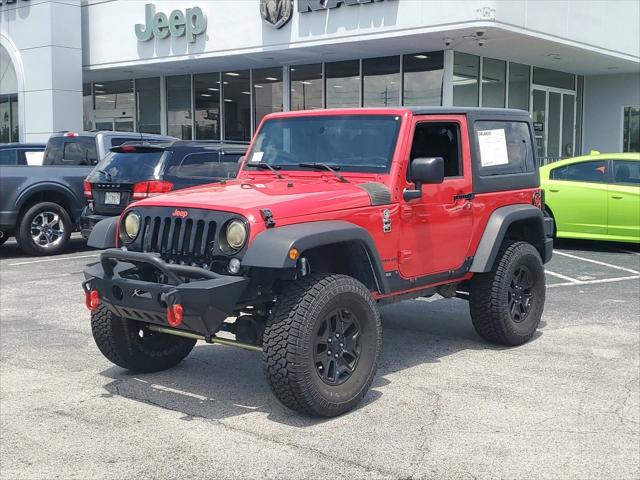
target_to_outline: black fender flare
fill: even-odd
[[[546,240],[545,223],[543,211],[533,205],[520,204],[501,207],[495,210],[491,215],[487,223],[482,237],[477,248],[470,270],[471,272],[482,273],[490,271],[509,228],[513,223],[524,220],[529,220],[535,225],[535,231],[540,233],[540,238],[532,239],[531,243],[539,250],[544,264],[551,258],[545,247],[550,240]]]
[[[16,210],[20,211],[30,198],[37,194],[45,192],[53,192],[61,195],[69,201],[69,206],[72,211],[68,212],[71,217],[75,215],[76,211],[80,210],[84,204],[84,201],[80,199],[74,191],[65,185],[58,183],[45,181],[31,185],[19,194],[16,200]]]
[[[87,246],[99,249],[107,249],[116,247],[116,235],[120,217],[116,216],[102,220],[95,224],[95,225],[91,231],[89,238],[87,242]]]
[[[388,293],[389,289],[384,270],[373,239],[365,229],[349,222],[343,221],[319,221],[272,228],[257,235],[249,246],[242,262],[243,266],[251,267],[281,269],[294,268],[298,261],[289,259],[289,251],[294,248],[301,252],[320,246],[346,242],[357,242],[363,246],[369,260],[379,291],[383,293]]]

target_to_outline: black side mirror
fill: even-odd
[[[416,190],[405,190],[404,195],[405,200],[409,200],[421,197],[421,190],[422,184],[441,184],[444,180],[444,159],[441,157],[432,157],[428,158],[416,158],[411,162],[410,167],[411,178],[415,185]]]

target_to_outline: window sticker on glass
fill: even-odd
[[[264,153],[265,152],[254,152],[251,158],[250,163],[258,163],[262,160]]]
[[[481,165],[483,167],[489,167],[501,165],[505,165],[509,163],[507,148],[506,138],[504,129],[494,129],[490,130],[486,130],[478,131],[478,140],[480,149]]]

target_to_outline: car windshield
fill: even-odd
[[[287,170],[306,170],[310,164],[325,164],[345,172],[368,172],[375,173],[388,172],[395,147],[401,120],[398,115],[337,115],[335,116],[317,116],[282,118],[267,120],[260,129],[248,158],[246,166],[250,168],[257,163],[266,163],[274,167]]]
[[[160,174],[164,163],[161,159],[166,153],[161,150],[151,152],[131,152],[133,153],[113,152],[109,153],[97,166],[93,173],[100,173],[114,180],[132,179],[156,177]]]

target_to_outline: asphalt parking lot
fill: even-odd
[[[430,479],[520,478],[625,479],[640,478],[640,253],[637,247],[605,243],[560,242],[548,270],[547,304],[539,333],[530,344],[511,349],[487,345],[474,333],[465,301],[434,298],[396,304],[383,308],[384,352],[375,383],[362,405],[350,414],[327,421],[308,419],[286,410],[273,397],[263,376],[260,354],[227,347],[201,345],[177,368],[156,374],[131,375],[109,363],[98,351],[92,339],[80,285],[83,266],[98,257],[76,238],[71,252],[55,258],[30,258],[21,254],[12,240],[0,249],[0,475],[3,479],[88,478],[361,478]]]

